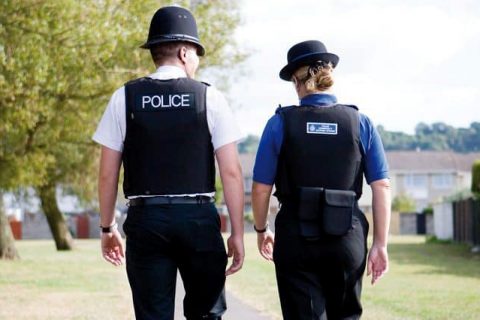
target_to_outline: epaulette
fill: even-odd
[[[211,84],[204,81],[199,81],[202,83],[206,85],[207,86],[211,86]]]

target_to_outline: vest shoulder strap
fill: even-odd
[[[358,107],[354,105],[340,104],[336,104],[336,106],[339,106],[351,108],[356,110],[357,112],[359,109]]]
[[[150,78],[148,77],[140,77],[126,82],[124,85],[125,87],[131,85],[141,82],[146,81],[161,81],[163,82],[171,80],[181,79],[182,78],[169,79],[163,80]],[[186,79],[202,84],[207,87],[211,86],[211,84],[207,82],[194,80],[195,79],[186,78]]]
[[[288,106],[283,107],[280,105],[276,108],[275,113],[276,114],[281,114],[298,106],[294,105]]]
[[[149,78],[145,77],[141,77],[139,78],[138,78],[128,81],[124,84],[125,87],[135,84],[139,82],[145,81],[145,80]]]
[[[298,107],[297,105],[283,106],[279,105],[276,109],[274,114],[278,114],[282,113],[287,112]],[[336,104],[333,106],[337,106],[351,108],[357,111],[360,109],[358,107],[354,105],[340,104]]]

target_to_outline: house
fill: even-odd
[[[392,199],[396,196],[402,194],[407,195],[415,201],[416,207],[416,211],[420,211],[429,206],[440,201],[444,197],[453,195],[466,189],[470,189],[471,183],[471,169],[475,160],[480,159],[480,153],[469,153],[463,154],[450,151],[389,151],[387,155],[392,192]]]
[[[253,168],[255,164],[255,154],[247,153],[241,153],[240,156],[240,165],[242,166],[243,180],[243,185],[245,189],[245,212],[248,213],[252,211],[252,194],[253,172]],[[277,199],[272,195],[270,198],[270,212],[275,214],[278,210],[278,203]]]
[[[255,154],[247,153],[239,155],[241,164],[244,182],[245,198],[245,212],[249,214],[252,210],[251,202],[252,204],[252,195],[251,190],[252,192],[253,176],[253,170],[255,162]],[[270,212],[275,213],[278,211],[278,202],[276,198],[272,194],[270,201]]]

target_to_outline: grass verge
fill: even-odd
[[[16,243],[22,259],[18,261],[0,261],[0,319],[134,319],[131,298],[124,267],[115,268],[103,261],[100,255],[99,240],[77,240],[75,251],[57,252],[52,241],[20,241]],[[471,254],[467,246],[434,242],[426,243],[424,237],[392,237],[389,251],[391,264],[389,273],[373,288],[366,277],[363,291],[364,319],[477,319],[480,314],[480,255]],[[262,259],[257,252],[255,234],[246,234],[246,260],[242,271],[227,278],[227,290],[246,303],[275,319],[281,319],[281,315],[274,273],[274,265]]]

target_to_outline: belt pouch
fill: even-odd
[[[318,238],[321,234],[320,222],[321,210],[320,204],[323,188],[307,187],[299,187],[299,207],[298,212],[300,228],[300,235],[307,238]]]
[[[346,190],[339,190],[325,189],[322,220],[323,230],[326,234],[338,236],[346,234],[352,227],[352,219],[355,201],[356,201],[356,195],[354,191]]]

